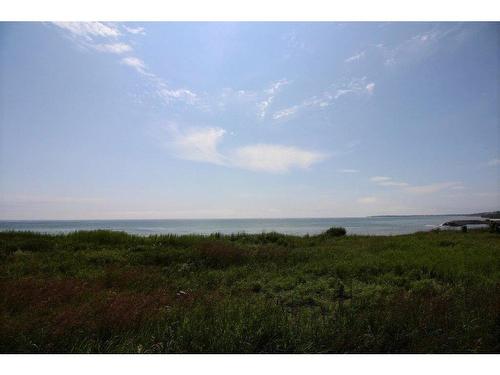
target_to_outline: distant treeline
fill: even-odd
[[[500,211],[493,211],[491,212],[487,212],[471,214],[470,216],[479,216],[485,218],[496,219],[500,219]]]

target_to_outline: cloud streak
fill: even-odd
[[[271,105],[276,95],[280,90],[281,87],[290,84],[290,80],[282,79],[272,83],[269,88],[265,90],[266,98],[260,102],[258,104],[259,117],[263,119],[266,117],[267,111]]]
[[[121,54],[132,51],[132,47],[130,45],[123,43],[116,43],[112,44],[99,44],[94,47],[97,51],[117,54]]]
[[[189,89],[183,88],[173,88],[166,84],[164,80],[149,70],[146,63],[140,58],[132,54],[133,50],[127,40],[130,35],[136,36],[145,35],[145,29],[141,27],[130,27],[126,25],[102,23],[103,22],[55,22],[53,24],[68,33],[73,41],[78,45],[86,49],[104,53],[108,53],[120,55],[127,55],[119,60],[120,64],[130,67],[142,76],[147,81],[151,88],[151,93],[159,99],[165,104],[169,104],[174,101],[181,102],[192,106],[198,102],[199,95]]]
[[[392,177],[382,176],[375,176],[370,178],[370,181],[374,183],[379,186],[386,187],[397,187],[401,188],[405,191],[410,193],[419,194],[429,194],[434,193],[450,188],[456,190],[460,190],[464,188],[460,182],[456,182],[452,181],[446,182],[436,183],[425,185],[412,185],[406,182],[400,181],[395,181]]]
[[[345,60],[346,63],[358,62],[359,61],[365,57],[365,51],[362,51],[346,59]]]
[[[297,114],[301,111],[307,109],[327,107],[331,105],[337,100],[344,96],[352,95],[359,96],[370,96],[374,94],[376,83],[369,81],[366,76],[361,78],[353,78],[348,82],[341,84],[334,84],[320,95],[315,95],[304,100],[300,103],[274,112],[272,116],[273,120],[285,120]]]

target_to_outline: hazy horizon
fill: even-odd
[[[0,32],[0,220],[55,220],[339,218],[391,215],[431,215],[464,214],[500,209],[500,162],[499,89],[500,23],[288,23],[100,23],[2,23]]]
[[[332,216],[310,217],[217,217],[195,218],[176,218],[172,217],[158,218],[109,218],[103,219],[97,218],[75,219],[77,218],[57,219],[45,219],[41,218],[25,219],[0,219],[0,221],[6,222],[15,221],[174,221],[207,220],[207,221],[214,220],[292,220],[337,219],[358,219],[376,217],[401,217],[424,216],[469,216],[480,213],[479,211],[475,212],[458,212],[426,214],[388,214],[357,216]]]

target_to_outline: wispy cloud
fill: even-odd
[[[266,98],[258,103],[258,107],[259,113],[260,118],[264,118],[266,116],[268,109],[272,103],[276,94],[278,93],[281,87],[290,84],[290,80],[282,79],[272,83],[269,88],[265,90]]]
[[[460,182],[446,182],[436,183],[425,185],[412,185],[407,182],[399,181],[395,181],[392,177],[380,176],[375,176],[370,178],[370,181],[374,183],[379,186],[388,187],[396,187],[403,188],[407,192],[418,194],[426,194],[433,193],[450,188],[455,189],[462,189],[464,188]]]
[[[335,91],[333,98],[336,99],[340,98],[340,97],[348,94],[363,95],[369,94],[369,95],[373,94],[375,87],[375,83],[368,81],[367,76],[360,78],[352,78],[349,82],[342,85],[338,88]]]
[[[454,43],[459,43],[464,39],[466,35],[473,30],[470,28],[465,29],[460,25],[455,24],[446,28],[441,25],[436,25],[428,30],[418,33],[398,44],[394,46],[379,45],[379,49],[383,52],[385,59],[384,63],[388,66],[392,66],[408,62],[414,62],[430,56],[437,52],[442,48],[446,48]]]
[[[258,144],[241,147],[237,149],[235,153],[235,157],[233,161],[234,165],[247,169],[258,171],[262,171],[280,173],[286,172],[293,168],[307,169],[313,164],[325,159],[325,155],[315,152],[304,150],[294,147],[270,144]]]
[[[140,59],[136,57],[126,57],[122,59],[121,60],[122,65],[123,64],[131,67],[138,71],[139,73],[144,74],[146,73],[146,66],[144,62]]]
[[[164,85],[160,85],[157,90],[157,94],[161,97],[167,102],[174,100],[181,100],[186,103],[190,104],[194,104],[198,99],[198,95],[192,91],[188,89],[174,89],[174,90],[164,87]]]
[[[401,41],[392,44],[388,43],[379,43],[367,45],[363,50],[345,59],[344,62],[348,64],[354,64],[365,59],[374,64],[381,63],[388,68],[392,68],[422,61],[441,51],[451,48],[461,43],[476,32],[482,26],[469,24],[465,28],[463,24],[451,23],[436,23],[427,29],[414,34]],[[388,28],[392,24],[387,24]]]
[[[170,146],[176,157],[183,159],[251,170],[275,173],[284,173],[294,169],[306,169],[326,158],[325,154],[296,147],[276,144],[253,144],[231,149],[224,153],[219,151],[219,146],[226,132],[223,128],[215,127],[193,128],[181,130],[176,126],[168,127],[170,137]]]
[[[378,183],[382,182],[389,181],[393,178],[390,177],[380,176],[375,176],[370,178],[370,181]]]
[[[130,27],[125,25],[96,22],[56,22],[54,25],[68,32],[74,42],[78,45],[86,49],[100,52],[124,55],[128,55],[118,60],[122,64],[131,67],[147,81],[151,91],[150,93],[166,104],[176,101],[191,105],[198,103],[199,95],[192,90],[185,88],[172,88],[160,77],[149,70],[146,63],[140,57],[130,54],[133,50],[127,39],[131,37],[129,34],[133,36],[146,35],[145,29],[141,27]]]
[[[117,54],[121,54],[132,51],[132,47],[130,45],[123,43],[116,43],[112,44],[99,44],[95,45],[95,49],[101,52],[105,52]]]
[[[362,51],[346,59],[345,60],[346,64],[347,63],[357,62],[365,57],[365,51]]]
[[[272,116],[273,119],[276,120],[293,115],[302,107],[300,105],[296,105],[285,109],[274,112],[274,113]]]
[[[370,182],[371,181],[375,183],[379,186],[385,186],[390,187],[388,186],[398,187],[402,187],[409,186],[409,184],[405,182],[394,181],[391,177],[381,176],[375,176],[370,178]]]
[[[346,95],[373,95],[376,85],[375,83],[368,80],[366,76],[361,78],[354,78],[344,83],[337,83],[332,85],[320,95],[313,96],[306,99],[300,103],[274,112],[272,116],[273,120],[281,120],[289,118],[299,113],[300,110],[315,108],[322,108],[330,106],[337,100]]]
[[[226,132],[224,129],[216,127],[194,128],[182,130],[175,126],[171,126],[168,128],[171,138],[170,143],[174,150],[176,156],[182,159],[216,164],[221,165],[225,165],[226,161],[223,155],[219,153],[217,147]]]
[[[59,27],[68,31],[75,36],[83,37],[89,41],[96,37],[109,38],[118,38],[121,34],[118,28],[101,22],[54,22],[55,25]]]
[[[123,24],[124,31],[125,29],[128,33],[136,35],[146,35],[145,29],[142,27],[131,27],[124,25]]]

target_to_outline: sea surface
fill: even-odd
[[[156,234],[208,234],[216,232],[227,234],[242,232],[249,233],[256,233],[276,231],[281,233],[302,235],[307,234],[318,234],[333,226],[340,226],[346,228],[348,234],[388,235],[405,234],[421,231],[429,231],[447,221],[465,219],[482,219],[478,217],[466,216],[432,215],[430,216],[390,216],[347,218],[300,218],[278,219],[218,219],[166,220],[79,220],[71,221],[67,220],[33,221],[0,221],[0,231],[30,231],[48,233],[65,233],[82,230],[93,230],[102,229],[127,232],[133,234],[145,235]]]

